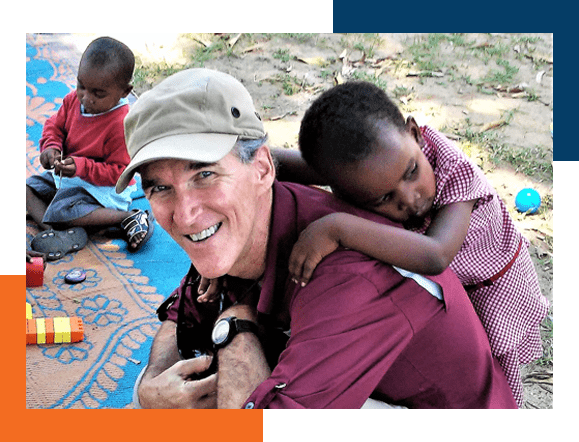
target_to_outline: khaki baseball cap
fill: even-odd
[[[116,185],[116,192],[120,193],[125,189],[139,166],[159,159],[179,159],[209,163],[218,161],[229,153],[238,139],[260,139],[266,135],[262,122],[254,107],[250,94],[240,82],[228,74],[203,68],[181,71],[169,77],[141,96],[131,108],[124,121],[125,139],[131,161],[120,177]]]

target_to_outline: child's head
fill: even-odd
[[[436,187],[433,170],[420,148],[424,143],[420,129],[412,117],[405,120],[399,109],[380,88],[365,82],[348,82],[335,87],[322,94],[306,112],[301,124],[299,139],[300,150],[304,159],[317,173],[326,178],[336,193],[353,203],[400,222],[423,216],[431,209]]]
[[[77,80],[77,97],[84,107],[86,113],[96,114],[106,112],[116,105],[120,99],[126,97],[132,89],[131,83],[135,62],[133,52],[124,44],[109,37],[102,37],[91,42],[82,55],[79,67]]]

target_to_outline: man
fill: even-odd
[[[229,75],[201,68],[178,72],[141,97],[124,121],[131,162],[116,185],[120,192],[137,169],[141,173],[144,190],[158,222],[186,252],[194,265],[180,286],[158,311],[162,324],[153,344],[149,364],[138,389],[143,408],[360,408],[369,396],[411,408],[517,408],[498,363],[492,358],[487,337],[458,280],[450,270],[429,280],[410,273],[407,278],[391,267],[350,250],[340,249],[322,261],[307,286],[295,285],[288,277],[288,257],[301,230],[315,219],[332,212],[345,211],[381,222],[388,221],[340,202],[328,193],[295,184],[277,182],[270,149],[264,144],[266,134],[246,89]],[[225,275],[224,292],[219,303],[203,304],[197,302],[199,276],[214,279]],[[217,374],[205,373],[217,359]],[[192,356],[213,352],[213,358]]]

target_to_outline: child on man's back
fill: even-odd
[[[110,227],[119,227],[127,241],[129,251],[138,251],[152,234],[154,225],[152,216],[146,210],[129,211],[130,195],[136,188],[135,183],[118,196],[114,189],[117,179],[129,162],[124,136],[123,120],[128,111],[128,95],[132,89],[131,82],[134,66],[134,54],[125,44],[108,37],[102,37],[91,42],[83,54],[79,65],[76,90],[66,95],[58,112],[46,121],[40,141],[40,164],[47,170],[41,174],[28,178],[26,184],[27,212],[43,230],[33,239],[31,246],[34,250],[44,253],[48,260],[61,259],[66,253],[78,250],[86,245],[87,237],[84,227],[99,229]]]
[[[519,407],[524,404],[519,366],[543,355],[539,327],[548,310],[548,302],[541,294],[536,273],[527,250],[529,243],[517,230],[505,206],[479,169],[443,135],[427,126],[419,127],[411,116],[406,121],[398,108],[381,89],[365,82],[353,82],[340,85],[322,94],[307,111],[301,124],[299,142],[300,152],[273,151],[280,164],[280,179],[304,181],[304,176],[317,176],[317,181],[303,184],[329,184],[338,197],[402,223],[408,230],[378,224],[344,213],[331,214],[316,221],[303,231],[292,252],[290,271],[295,282],[306,285],[319,261],[340,246],[357,250],[382,261],[421,274],[438,274],[450,265],[462,282],[487,332],[493,353],[500,361]]]

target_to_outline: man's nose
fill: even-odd
[[[176,192],[176,195],[174,203],[173,220],[175,224],[181,227],[187,227],[193,224],[201,211],[201,206],[199,198],[195,194],[194,192]]]

